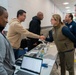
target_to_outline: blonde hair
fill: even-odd
[[[61,21],[61,16],[59,14],[55,14],[51,16],[55,19],[54,20],[58,22],[58,25],[63,25],[63,23]]]

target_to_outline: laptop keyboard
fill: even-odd
[[[26,72],[20,71],[19,71],[15,73],[17,74],[15,75],[34,75]]]
[[[32,53],[28,55],[32,57],[37,57],[37,54],[33,53]]]

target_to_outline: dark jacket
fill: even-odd
[[[70,24],[66,23],[67,28],[68,27],[75,37],[76,37],[76,24],[73,20]],[[75,49],[76,47],[76,43],[74,43]]]
[[[29,25],[29,31],[34,33],[40,35],[41,28],[40,24],[41,26],[41,22],[37,17],[36,15],[35,17],[33,17]],[[39,39],[34,39],[30,38],[33,44],[39,41],[37,40]]]

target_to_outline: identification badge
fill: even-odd
[[[72,28],[72,26],[71,24],[69,28]]]

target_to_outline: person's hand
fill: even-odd
[[[45,40],[45,36],[40,36],[39,39],[44,40]]]

